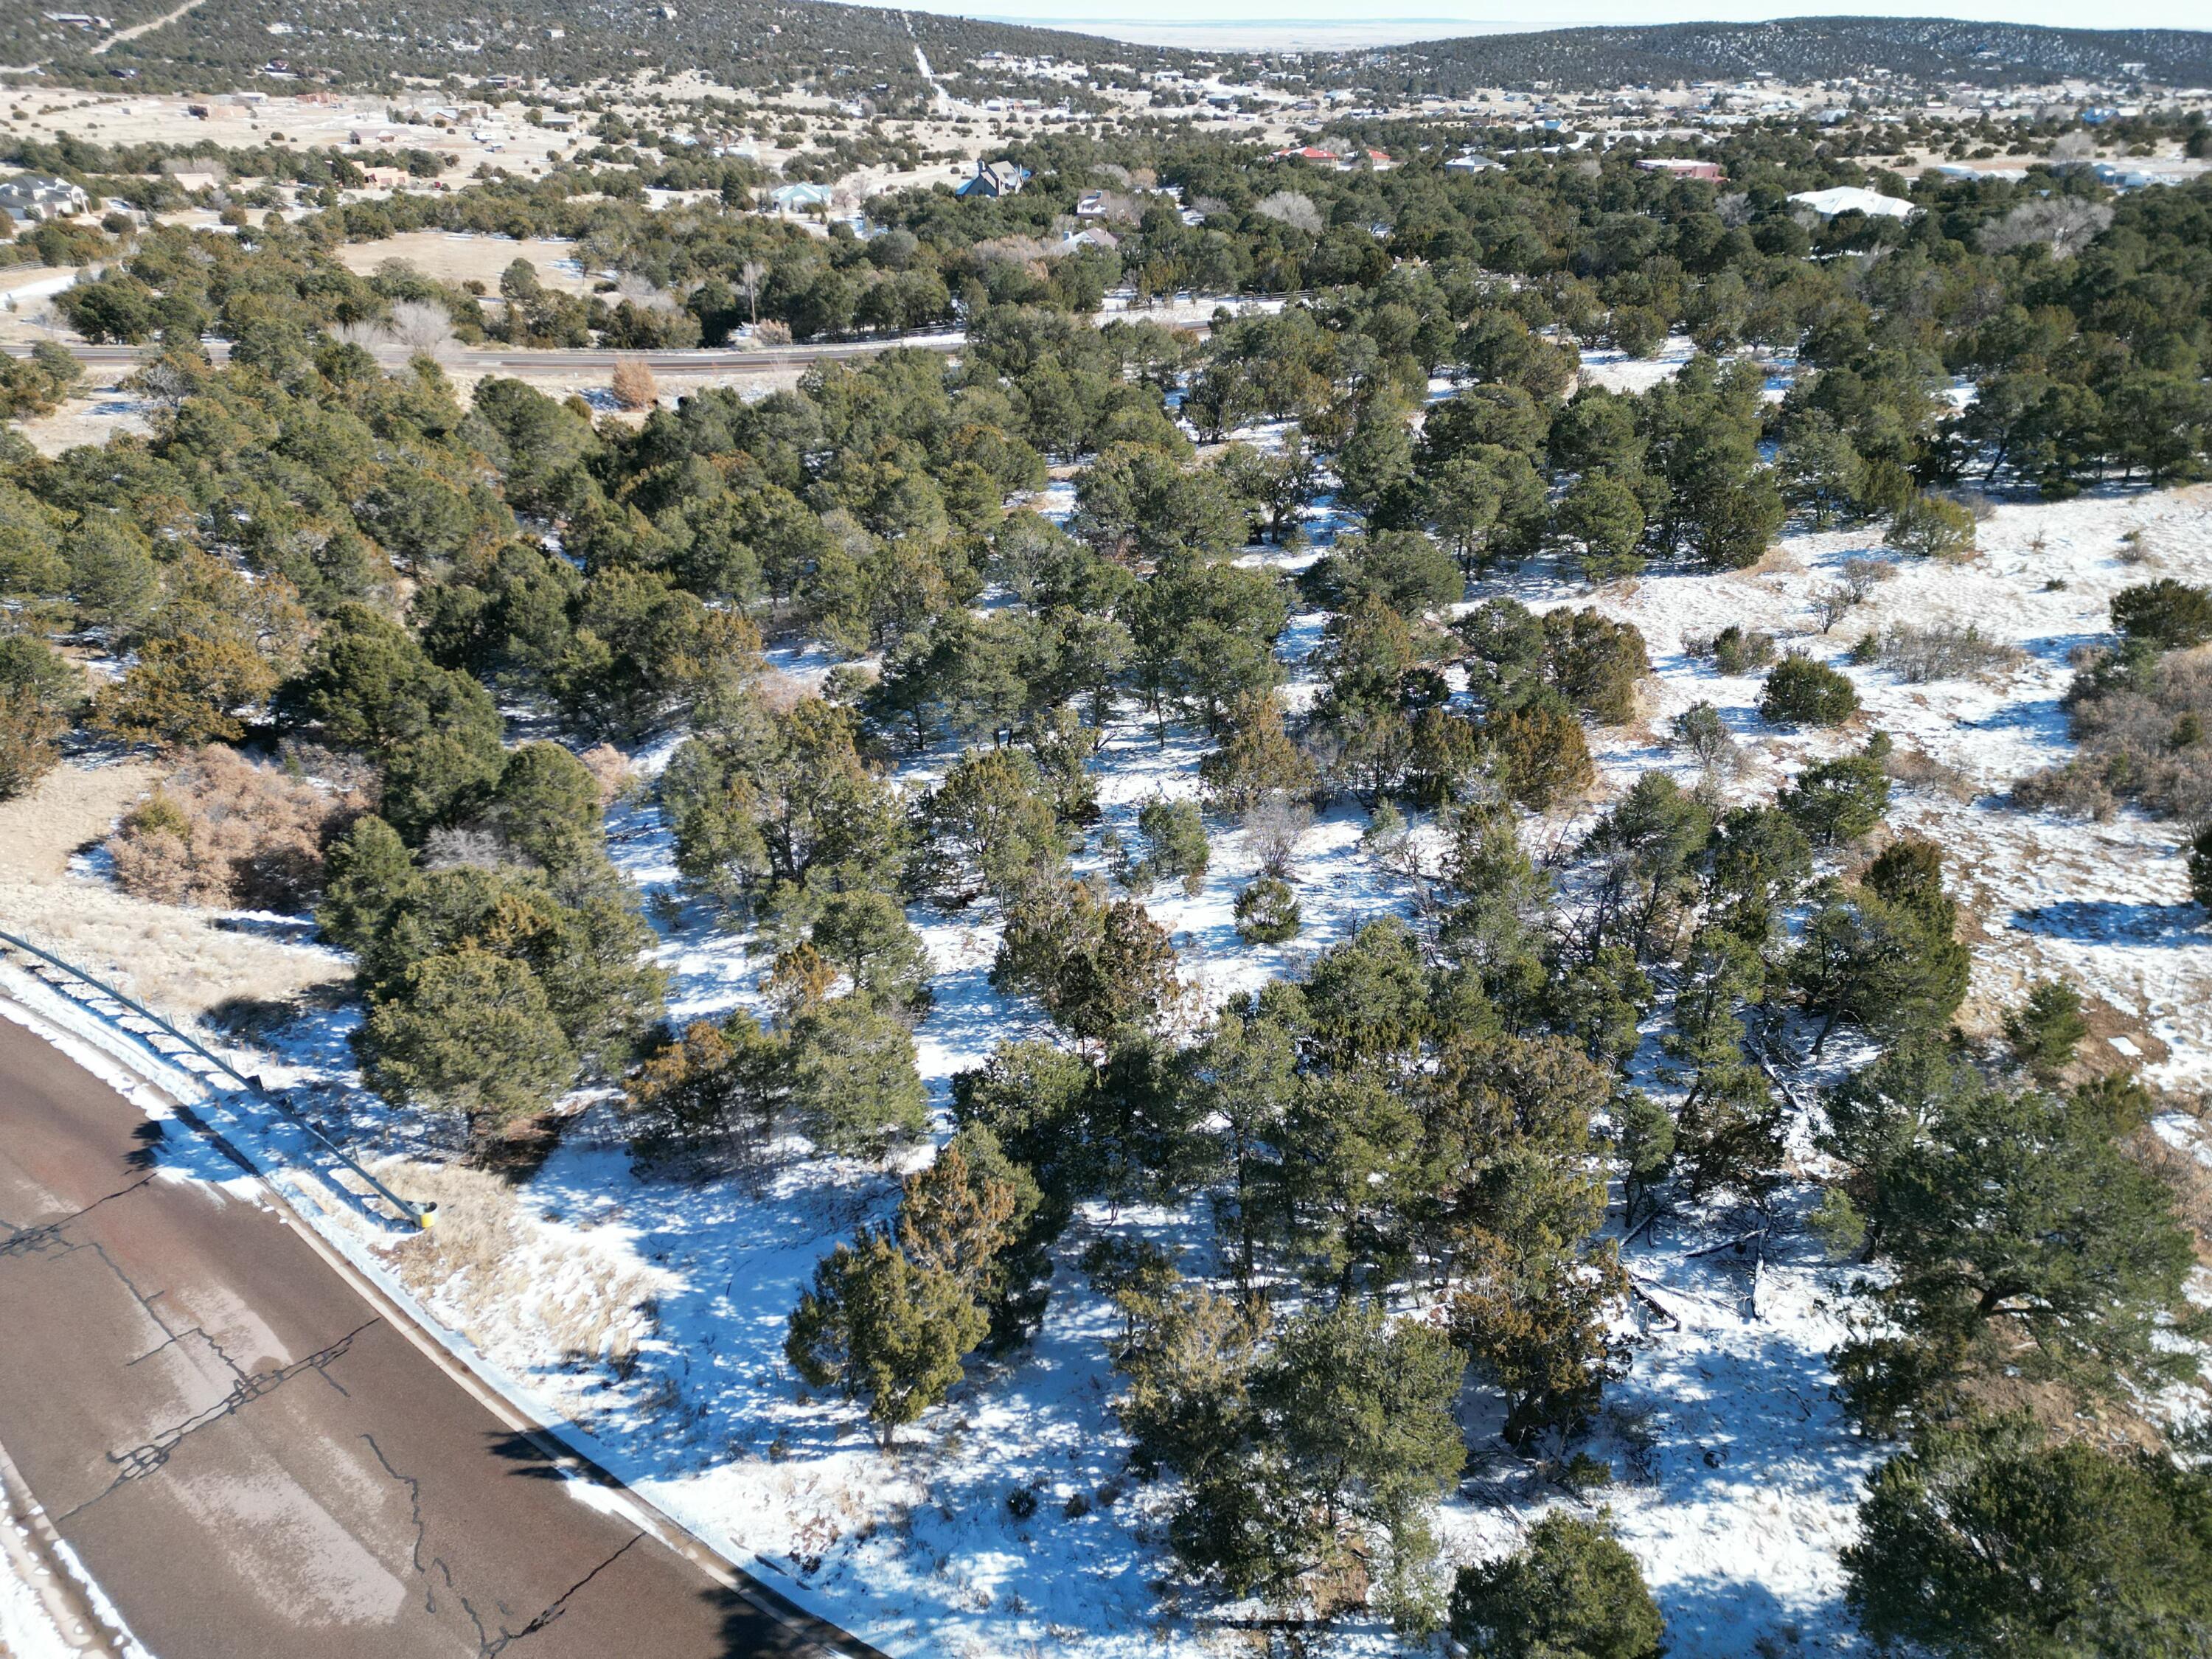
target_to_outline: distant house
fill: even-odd
[[[1638,160],[1637,166],[1642,170],[1668,173],[1678,177],[1715,182],[1723,181],[1726,174],[1718,162],[1672,158],[1644,158]]]
[[[955,191],[956,196],[964,198],[976,198],[994,199],[1018,193],[1030,175],[1028,171],[1009,160],[1002,159],[990,162],[978,161],[975,176],[959,185]]]
[[[1443,163],[1445,170],[1463,174],[1472,174],[1501,168],[1502,164],[1486,155],[1473,153],[1455,157]]]
[[[2134,165],[2117,165],[2100,161],[2092,167],[2093,175],[2100,182],[2118,190],[2125,191],[2151,186],[2180,185],[2189,182],[2190,174],[2183,170]]]
[[[812,182],[795,182],[776,186],[769,192],[770,201],[778,210],[788,212],[829,206],[833,198],[830,186]]]
[[[24,174],[0,185],[0,210],[16,223],[39,222],[83,212],[88,208],[88,197],[82,188],[65,179],[48,175]]]
[[[1309,145],[1279,149],[1271,153],[1271,159],[1282,160],[1298,160],[1320,165],[1336,166],[1341,161],[1336,152],[1322,147]]]
[[[1086,248],[1110,251],[1119,248],[1121,240],[1102,227],[1093,226],[1065,236],[1060,246],[1063,252],[1073,253]]]
[[[1922,210],[1911,202],[1860,186],[1837,186],[1824,190],[1792,194],[1788,199],[1826,220],[1853,210],[1874,217],[1908,218]]]
[[[1085,218],[1103,217],[1107,210],[1106,198],[1103,191],[1093,191],[1082,194],[1075,205],[1076,216]]]

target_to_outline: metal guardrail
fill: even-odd
[[[0,945],[26,953],[153,1027],[295,1126],[391,1206],[404,1224],[420,1229],[432,1225],[435,1206],[418,1206],[401,1197],[299,1111],[282,1093],[264,1086],[258,1074],[246,1073],[158,1014],[91,974],[27,939],[0,929]],[[174,1065],[178,1056],[160,1048],[144,1033],[99,1007],[90,1007],[93,1012],[165,1064]],[[54,987],[83,1006],[91,1006],[65,983]]]

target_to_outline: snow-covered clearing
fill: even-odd
[[[697,1184],[636,1177],[609,1109],[592,1106],[520,1193],[516,1231],[499,1237],[499,1294],[459,1255],[425,1299],[658,1504],[733,1553],[756,1555],[805,1603],[896,1655],[1000,1656],[1054,1649],[1103,1658],[1219,1650],[1243,1638],[1166,1589],[1162,1495],[1127,1482],[1104,1344],[1114,1321],[1074,1263],[1102,1232],[1140,1232],[1207,1260],[1206,1210],[1083,1212],[1058,1248],[1051,1307],[1035,1344],[1003,1363],[982,1365],[890,1455],[877,1449],[855,1408],[805,1397],[781,1353],[786,1317],[819,1259],[860,1223],[888,1213],[895,1174],[815,1158],[788,1145],[764,1171]],[[1971,561],[1902,562],[1868,532],[1790,534],[1757,569],[1725,574],[1668,568],[1595,594],[1544,564],[1490,582],[1538,608],[1590,603],[1644,631],[1656,673],[1640,724],[1593,735],[1606,798],[1656,766],[1692,781],[1697,765],[1664,741],[1670,717],[1701,700],[1717,705],[1745,753],[1729,793],[1763,799],[1804,763],[1859,746],[1879,727],[1933,781],[1899,787],[1890,822],[1936,838],[1969,915],[1977,1021],[2037,977],[2063,972],[2101,1002],[2100,1036],[2168,1085],[2194,1085],[2212,1064],[2212,935],[2187,897],[2178,827],[2125,813],[2101,824],[2014,810],[2001,798],[2013,779],[2064,757],[2069,652],[2103,634],[2112,592],[2157,574],[2212,580],[2212,489],[1998,506]],[[1731,1250],[1744,1216],[1692,1212],[1641,1231],[1624,1254],[1638,1284],[1632,1373],[1613,1390],[1589,1450],[1613,1470],[1606,1502],[1665,1611],[1676,1653],[1725,1656],[1854,1650],[1838,1551],[1851,1536],[1863,1478],[1883,1450],[1852,1436],[1827,1392],[1846,1279],[1798,1225],[1812,1190],[1785,1188],[1765,1242]],[[1218,825],[1212,865],[1194,896],[1164,888],[1148,898],[1206,1004],[1285,971],[1372,917],[1408,906],[1411,885],[1362,848],[1364,812],[1346,803],[1318,817],[1295,856],[1306,927],[1292,945],[1250,951],[1233,933],[1230,904],[1256,863],[1241,830]],[[667,831],[651,805],[626,805],[610,819],[610,853],[648,896],[677,1020],[721,1014],[753,999],[766,961],[681,892]],[[915,909],[935,965],[935,1006],[915,1035],[941,1124],[952,1075],[1043,1022],[991,989],[992,919]],[[1732,622],[1762,629],[1849,672],[1867,712],[1837,732],[1778,731],[1758,719],[1759,677],[1723,678],[1687,647]],[[1466,1414],[1480,1455],[1441,1518],[1449,1559],[1504,1549],[1545,1505],[1583,1502],[1483,1435],[1492,1408],[1471,1389]],[[1121,708],[1098,763],[1105,823],[1126,830],[1152,793],[1195,794],[1201,742]],[[1906,684],[1888,668],[1844,661],[1862,633],[1898,623],[1971,623],[2024,654],[1986,679]],[[422,1126],[354,1093],[341,1011],[307,1017],[285,1039],[284,1060],[369,1146],[420,1152]],[[1823,635],[1812,599],[1853,556],[1896,562],[1897,573]],[[1322,614],[1295,616],[1283,644],[1294,708],[1310,699]],[[1340,527],[1326,503],[1310,515],[1305,550],[1251,550],[1246,558],[1297,568]],[[1540,854],[1585,829],[1601,799],[1526,829]],[[824,659],[786,651],[776,665],[801,680],[819,677]],[[1387,1632],[1352,1626],[1352,1650],[1387,1650]],[[942,769],[941,751],[903,769],[911,785]],[[1058,517],[1072,505],[1062,485],[1034,503]],[[1018,1486],[1040,1495],[1024,1520],[1006,1501]],[[639,757],[647,773],[665,763],[672,741]],[[1671,373],[1668,358],[1607,372]],[[1103,868],[1095,832],[1078,867]],[[2179,1140],[2198,1132],[2178,1116],[2161,1127]]]

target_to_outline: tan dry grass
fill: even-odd
[[[359,275],[373,275],[387,260],[402,259],[424,276],[436,281],[456,283],[477,279],[496,295],[500,276],[517,257],[531,261],[544,287],[578,295],[589,294],[593,279],[587,273],[557,270],[558,262],[580,258],[580,244],[538,239],[519,240],[494,236],[459,236],[439,231],[416,231],[374,240],[345,244],[336,251],[340,261]]]
[[[331,954],[218,928],[208,913],[146,902],[68,873],[70,854],[104,837],[118,817],[152,787],[161,769],[134,761],[91,767],[71,764],[58,768],[22,799],[0,804],[0,924],[111,981],[160,1012],[194,1018],[235,999],[282,1002],[332,988],[349,975],[346,964]]]
[[[640,1345],[658,1332],[659,1275],[622,1265],[610,1252],[550,1234],[524,1211],[514,1185],[498,1175],[464,1165],[397,1158],[376,1166],[379,1176],[413,1201],[437,1205],[435,1225],[390,1254],[393,1267],[411,1291],[456,1321],[471,1339],[491,1353],[541,1353],[548,1345],[573,1362],[607,1364],[626,1376]]]

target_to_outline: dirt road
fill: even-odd
[[[142,1642],[162,1659],[703,1659],[704,1656],[818,1654],[838,1638],[824,1626],[793,1625],[714,1578],[612,1505],[581,1502],[535,1441],[518,1434],[410,1340],[390,1305],[370,1299],[272,1208],[180,1175],[179,1158],[210,1156],[179,1123],[157,1124],[22,1026],[0,1019],[0,1440],[39,1504]]]

